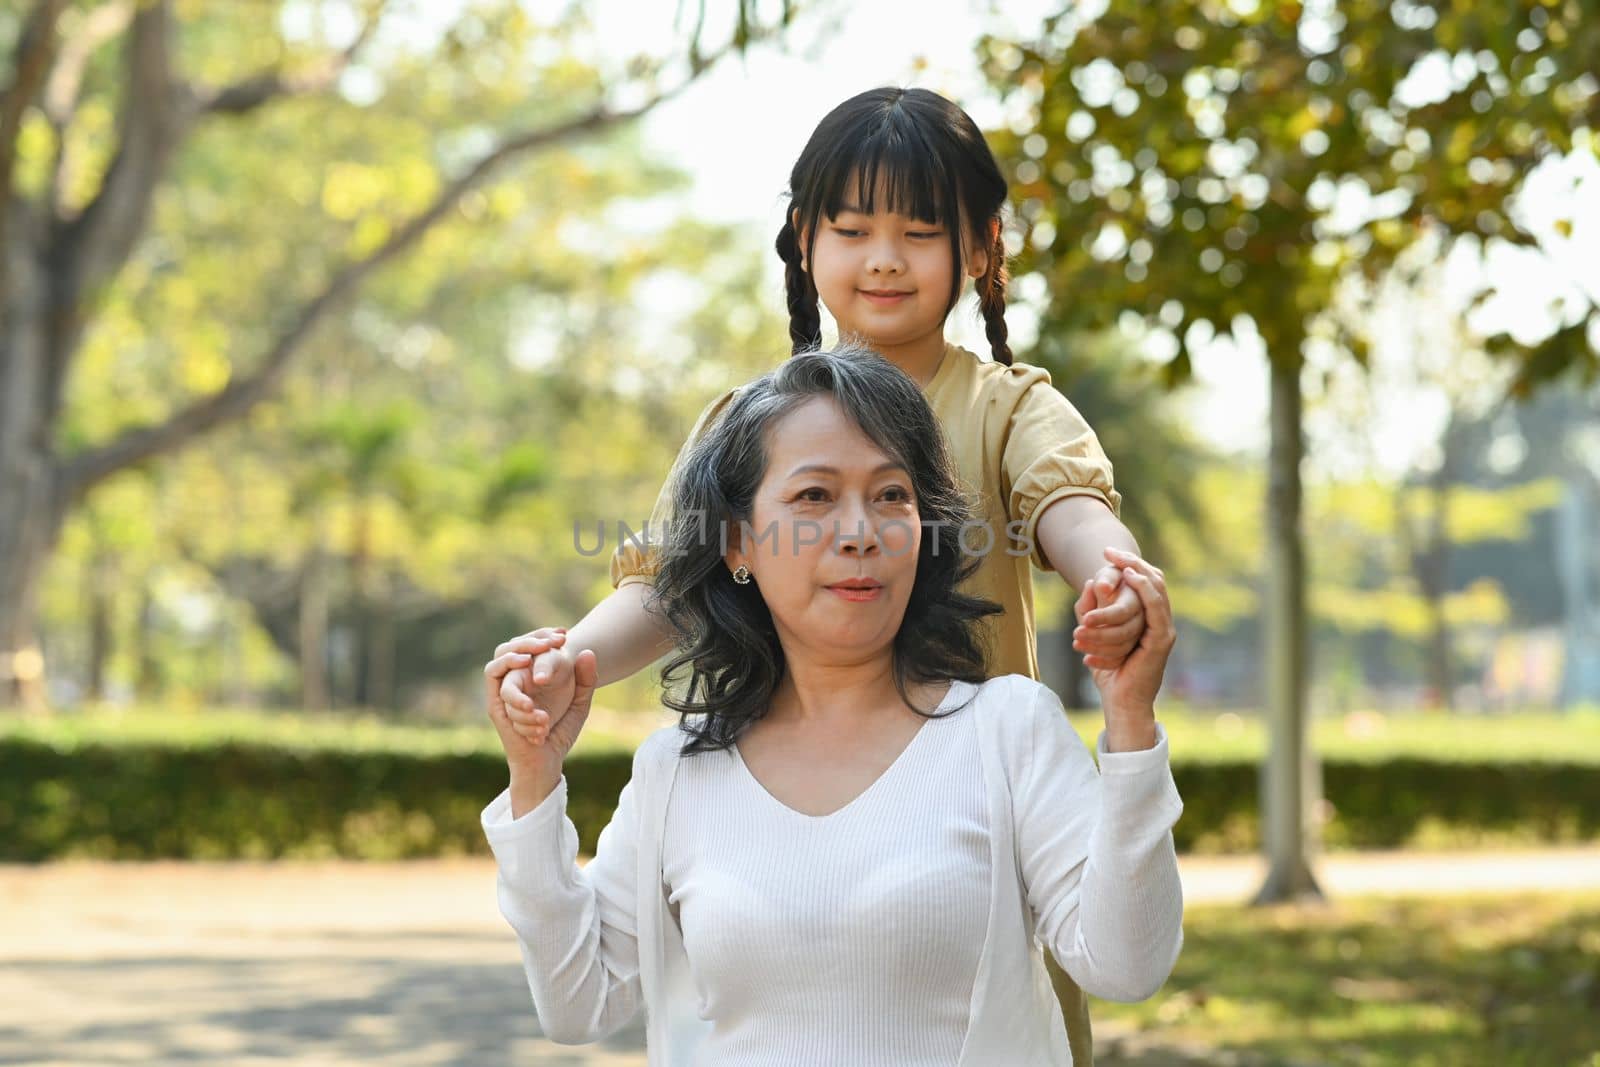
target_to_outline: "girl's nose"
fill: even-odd
[[[872,273],[899,273],[904,271],[904,259],[900,254],[898,248],[885,244],[881,244],[873,247],[869,255],[868,268]]]

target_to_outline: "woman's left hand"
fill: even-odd
[[[1147,727],[1153,740],[1154,704],[1163,679],[1165,667],[1176,640],[1176,632],[1163,572],[1145,560],[1117,549],[1106,548],[1106,558],[1122,569],[1124,584],[1138,595],[1147,624],[1134,649],[1113,669],[1091,669],[1092,677],[1101,694],[1108,730],[1116,732],[1119,726]]]

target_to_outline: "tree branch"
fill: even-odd
[[[44,83],[54,57],[56,41],[56,24],[67,0],[39,0],[24,26],[17,42],[12,82],[0,96],[0,299],[6,291],[6,225],[12,197],[17,142],[24,114]]]
[[[90,59],[99,48],[127,28],[133,16],[133,0],[110,0],[83,17],[79,30],[65,40],[44,88],[42,103],[44,112],[56,133],[56,154],[52,167],[50,205],[58,214],[64,211],[63,192],[70,178],[71,160],[67,131],[75,114],[84,72]]]
[[[128,36],[126,96],[119,122],[121,133],[116,154],[98,192],[78,218],[60,223],[53,242],[52,281],[56,289],[53,298],[59,317],[77,319],[84,295],[109,281],[125,262],[145,227],[154,193],[169,158],[187,128],[189,115],[172,80],[170,51],[172,32],[170,0],[157,0],[139,7]]]
[[[245,416],[271,393],[292,359],[322,319],[333,309],[356,292],[369,275],[416,244],[431,229],[472,189],[509,161],[527,153],[591,135],[636,119],[678,94],[695,80],[693,75],[677,86],[656,93],[634,108],[613,110],[603,105],[562,125],[529,131],[505,139],[444,188],[427,208],[398,228],[381,247],[338,272],[320,294],[301,309],[292,325],[273,345],[257,371],[237,381],[179,411],[160,424],[129,430],[109,443],[66,462],[63,473],[63,492],[69,501],[79,500],[90,488],[116,472],[173,451],[203,433]]]
[[[109,0],[83,17],[78,31],[63,42],[57,62],[46,83],[43,100],[44,109],[51,122],[60,125],[69,120],[75,108],[84,72],[88,61],[101,46],[125,30],[131,21],[134,13],[132,0]]]
[[[384,3],[380,0],[371,9],[361,30],[353,42],[338,54],[327,58],[310,69],[291,74],[279,69],[268,70],[225,87],[202,94],[199,109],[202,113],[236,115],[250,112],[277,98],[312,94],[326,90],[334,84],[374,35],[382,16]]]

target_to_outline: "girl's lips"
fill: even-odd
[[[912,294],[908,292],[880,292],[861,290],[861,295],[866,299],[875,304],[884,305],[893,305],[906,299]]]

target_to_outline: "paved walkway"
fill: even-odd
[[[0,866],[0,1064],[103,1065],[183,1063],[197,1067],[280,1065],[434,1067],[518,1063],[570,1067],[643,1067],[642,1035],[636,1027],[601,1046],[566,1048],[542,1040],[527,998],[514,941],[495,909],[492,863],[466,860],[400,864],[59,864],[36,867]],[[1525,853],[1353,855],[1328,858],[1319,868],[1323,884],[1332,895],[1600,890],[1600,848]],[[1183,864],[1187,900],[1194,904],[1245,901],[1260,882],[1261,865],[1252,859],[1186,859]],[[1225,1062],[1213,1054],[1141,1047],[1137,1037],[1100,1028],[1101,1063],[1152,1067]]]

